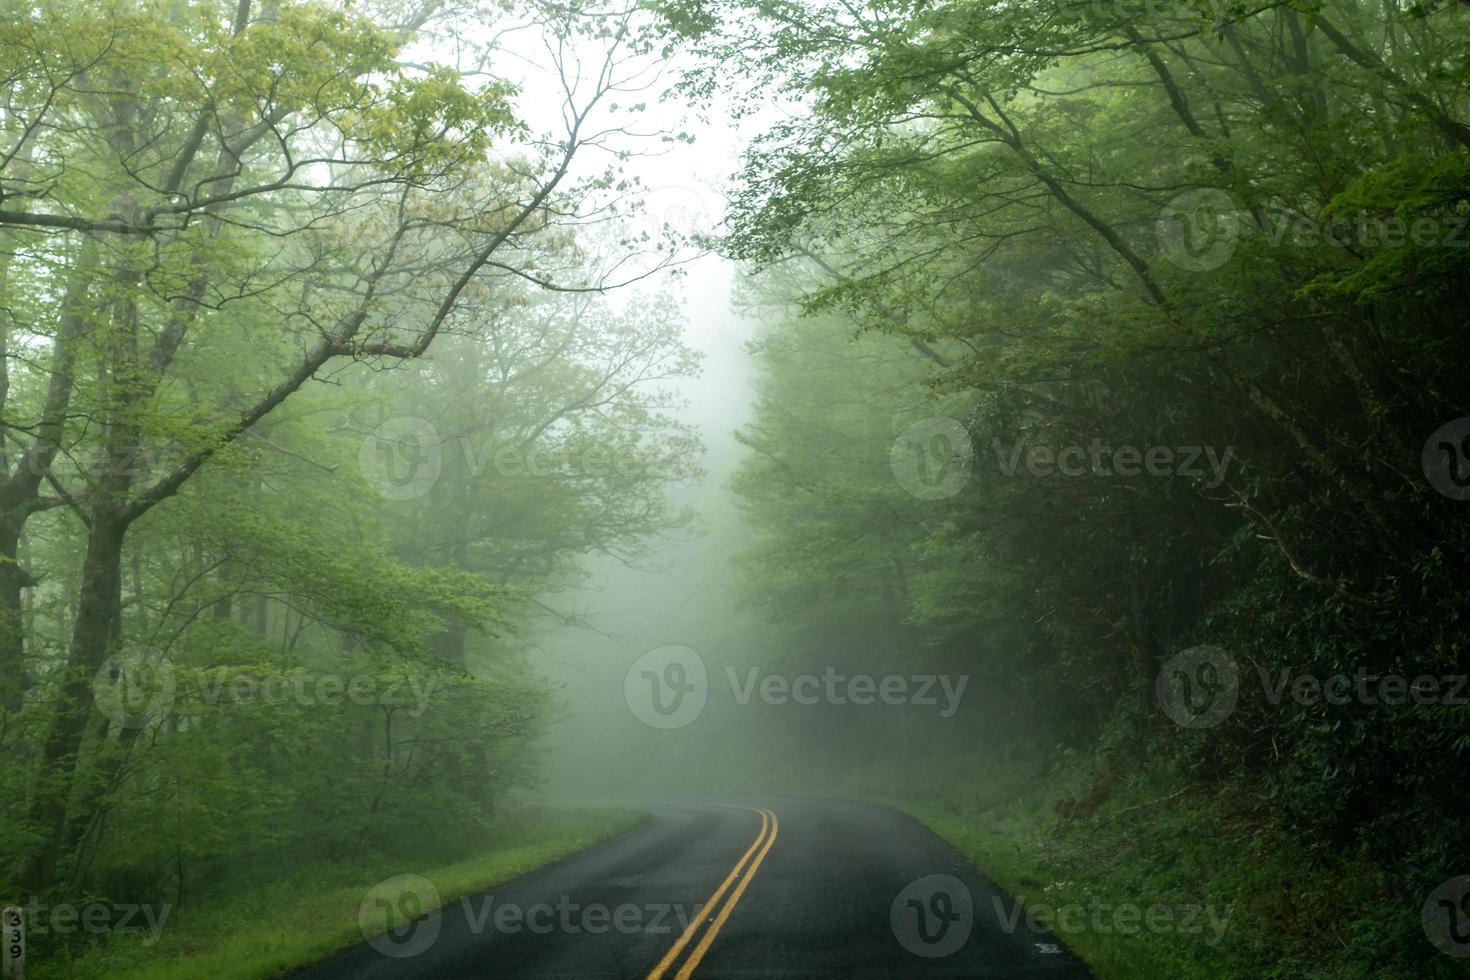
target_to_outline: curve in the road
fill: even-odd
[[[646,806],[654,818],[634,831],[474,896],[467,896],[385,935],[378,935],[291,976],[295,980],[881,980],[924,978],[1087,980],[1091,975],[1055,935],[1029,921],[1022,907],[923,825],[890,807],[849,801],[796,798],[667,802]]]
[[[780,823],[774,813],[764,808],[747,808],[759,813],[761,817],[761,829],[755,840],[704,906],[705,914],[691,922],[676,942],[648,975],[646,980],[660,980],[704,923],[709,923],[704,936],[676,975],[675,980],[688,980],[745,891],[776,838]],[[719,903],[729,888],[738,878],[741,882],[723,908]],[[760,853],[741,879],[742,871],[758,849]]]

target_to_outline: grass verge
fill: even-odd
[[[1054,805],[1079,785],[1077,778],[1031,778],[1025,791],[1000,800],[976,798],[920,803],[889,800],[930,827],[1041,920],[1103,980],[1223,980],[1449,980],[1461,964],[1429,947],[1419,924],[1419,897],[1393,886],[1364,853],[1306,855],[1285,833],[1245,813],[1238,800],[1162,779],[1122,786],[1091,814],[1062,826]]]
[[[237,895],[173,911],[154,934],[114,935],[92,946],[48,951],[45,959],[32,953],[27,974],[34,980],[240,980],[264,980],[363,940],[358,911],[364,896],[375,883],[399,874],[420,874],[433,883],[443,904],[486,889],[630,830],[648,820],[645,814],[622,810],[526,811],[501,823],[492,846],[465,859],[431,868],[404,858],[299,865],[286,875]]]

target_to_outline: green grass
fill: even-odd
[[[318,959],[363,939],[358,910],[366,893],[375,883],[399,874],[420,874],[434,884],[442,904],[481,891],[625,832],[648,820],[645,814],[619,810],[537,811],[503,822],[492,846],[460,861],[428,869],[405,859],[297,866],[290,874],[242,894],[174,911],[151,947],[138,936],[113,936],[109,942],[71,954],[61,951],[44,960],[32,953],[27,973],[35,980],[249,980],[276,977],[288,969]]]
[[[1049,813],[1037,805],[983,818],[909,807],[912,812],[1054,930],[1056,935],[1106,980],[1167,977],[1173,980],[1264,976],[1241,954],[1238,891],[1202,869],[1220,844],[1204,840],[1213,830],[1186,817],[1182,809],[1129,821],[1090,820],[1067,834],[1054,835]],[[1160,909],[1154,930],[1145,926],[1142,917],[1151,907]],[[1118,908],[1137,908],[1136,919],[1114,920]],[[1187,914],[1195,915],[1196,924],[1181,932]],[[1214,919],[1191,909],[1212,909]],[[1057,914],[1068,906],[1074,910],[1064,919]]]
[[[1225,797],[1165,781],[1121,786],[1095,814],[1060,829],[1052,804],[1077,792],[1077,779],[1035,778],[1026,793],[1001,800],[970,798],[963,802],[895,803],[934,830],[1043,921],[1104,980],[1223,980],[1428,980],[1456,976],[1457,962],[1429,948],[1418,926],[1418,897],[1395,893],[1366,856],[1347,854],[1308,861],[1299,847],[1274,828],[1251,819]],[[1224,926],[1220,934],[1202,917],[1200,933],[1187,932],[1159,917],[1153,930],[1141,924],[1143,911],[1155,905],[1177,911],[1189,906],[1210,907]],[[1112,916],[1120,905],[1139,909],[1138,927],[1123,935]],[[1068,929],[1054,911],[1067,905],[1086,913],[1073,912]],[[1104,909],[1099,927],[1093,909]]]

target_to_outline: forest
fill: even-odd
[[[879,802],[909,814],[1026,903],[1191,903],[1230,910],[1216,937],[1052,928],[1096,977],[1453,978],[1470,955],[1470,824],[1463,770],[1470,753],[1470,386],[1470,68],[1470,5],[1443,0],[651,0],[621,6],[551,0],[6,0],[0,42],[0,904],[27,908],[32,977],[273,977],[396,924],[358,918],[360,895],[397,872],[429,875],[444,900],[650,828],[643,801],[685,794],[762,799],[774,826],[785,793]],[[645,652],[676,642],[698,650],[701,718],[665,725],[633,704]],[[706,223],[660,205],[657,183],[695,184],[688,160],[716,179]],[[96,928],[60,928],[44,909],[101,909]],[[141,941],[123,917],[141,907],[152,925]],[[699,965],[739,893],[681,974]]]

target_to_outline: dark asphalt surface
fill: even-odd
[[[721,803],[696,801],[649,804],[653,819],[638,829],[483,893],[447,903],[438,914],[412,920],[290,976],[291,980],[519,980],[618,980],[647,978],[693,920],[700,925],[659,980],[676,980],[765,847],[753,848],[764,825],[756,806],[776,815],[776,838],[690,974],[690,980],[796,980],[888,978],[1035,978],[1039,980],[1083,980],[1091,975],[1050,932],[1032,932],[1013,901],[922,825],[889,807],[836,800],[774,797]],[[748,851],[752,859],[714,906],[703,908]]]

